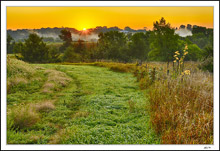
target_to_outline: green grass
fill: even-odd
[[[40,77],[41,81],[31,80],[22,87],[15,86],[11,88],[10,92],[7,96],[7,112],[8,119],[7,142],[9,144],[92,144],[160,144],[160,139],[155,134],[149,120],[150,119],[149,112],[146,106],[149,105],[144,92],[140,90],[139,86],[132,74],[128,73],[113,72],[106,68],[91,66],[63,65],[39,64],[34,66],[43,67],[38,69],[31,78]],[[34,105],[38,103],[50,100],[56,107],[48,112],[37,112],[41,119],[33,125],[25,128],[15,128],[13,122],[14,122],[10,115],[15,110],[20,107],[30,105],[34,110]],[[62,72],[72,79],[68,84],[58,89],[54,89],[52,93],[42,93],[42,88],[44,84],[48,79],[48,74],[43,73],[48,69],[56,70]]]

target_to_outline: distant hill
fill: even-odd
[[[79,39],[87,41],[92,41],[94,42],[98,40],[98,34],[102,32],[104,33],[110,31],[118,31],[122,32],[126,34],[127,33],[146,32],[146,26],[145,28],[136,30],[129,27],[128,26],[123,29],[121,29],[118,27],[117,26],[113,27],[102,26],[98,26],[95,28],[93,28],[87,29],[86,35],[83,31],[80,31],[74,28],[64,27],[59,28],[57,27],[51,28],[31,29],[25,29],[11,30],[7,30],[7,34],[10,34],[15,41],[24,41],[24,39],[27,39],[30,33],[35,33],[39,35],[40,37],[44,37],[44,41],[59,42],[61,42],[61,39],[59,37],[60,32],[62,29],[66,29],[70,31],[71,31],[73,41],[77,41]],[[182,25],[179,28],[179,30],[177,27],[175,33],[181,36],[181,37],[192,36],[192,34],[198,31],[199,30],[203,30],[207,28],[198,26],[195,25],[193,26],[189,24],[186,25],[188,26]]]
[[[140,29],[136,30],[129,28],[131,27],[126,27],[124,30],[117,27],[117,26],[108,28],[105,26],[96,26],[98,27],[94,28],[87,29],[87,33],[86,35],[81,31],[78,30],[74,28],[65,27],[59,28],[58,27],[52,28],[31,29],[25,29],[11,30],[7,30],[7,34],[10,34],[15,41],[22,41],[25,39],[27,39],[30,33],[35,33],[39,35],[40,37],[44,37],[44,41],[61,41],[59,37],[60,32],[62,29],[66,29],[70,31],[71,31],[72,35],[73,41],[80,39],[88,41],[97,41],[98,37],[98,34],[102,32],[104,33],[110,31],[119,31],[124,32],[124,31],[136,33],[134,32],[144,32],[147,30],[145,29]]]

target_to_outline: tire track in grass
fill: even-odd
[[[65,108],[71,110],[71,112],[67,118],[72,119],[76,116],[87,116],[87,114],[83,115],[81,115],[77,114],[80,109],[80,107],[82,104],[82,99],[79,98],[84,95],[86,95],[82,92],[81,88],[81,84],[77,77],[76,77],[72,75],[71,77],[73,80],[69,87],[63,91],[59,94],[57,94],[57,96],[61,96],[57,101],[58,104],[56,105],[61,106],[65,106]],[[51,136],[48,143],[51,144],[55,144],[59,143],[59,139],[60,135],[63,135],[66,131],[66,126],[67,128],[71,120],[70,121],[66,121],[66,122],[56,133]],[[62,70],[60,71],[64,72],[66,70]]]
[[[150,127],[149,118],[149,114],[146,110],[146,100],[144,94],[140,91],[135,79],[131,74],[123,73],[116,73],[104,68],[88,66],[82,66],[64,65],[59,68],[74,80],[75,88],[70,88],[62,92],[65,96],[60,97],[59,102],[63,102],[66,98],[66,105],[75,106],[78,102],[78,107],[71,110],[76,116],[79,112],[90,113],[83,116],[76,117],[72,116],[74,118],[69,120],[66,127],[56,133],[53,137],[56,138],[56,143],[67,144],[153,144],[159,143],[159,140]]]

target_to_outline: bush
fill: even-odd
[[[63,60],[67,62],[80,62],[82,60],[82,56],[78,53],[76,53],[74,48],[71,46],[69,46],[65,51],[64,53]]]
[[[202,62],[199,66],[200,69],[206,71],[212,72],[213,74],[213,57],[208,57],[207,59]]]
[[[135,69],[135,65],[133,64],[115,63],[109,62],[111,63],[103,62],[95,62],[93,65],[101,67],[106,67],[113,71],[118,72],[133,72]]]
[[[61,62],[60,53],[59,49],[56,48],[58,47],[53,46],[49,48],[49,54],[48,59],[49,57],[49,62],[57,63],[55,62]]]

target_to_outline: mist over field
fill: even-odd
[[[187,29],[183,29],[181,28],[176,30],[175,29],[175,33],[182,37],[192,36],[193,35],[191,30]]]
[[[106,26],[100,27],[99,26],[95,28],[88,29],[89,33],[85,34],[82,34],[82,31],[79,31],[74,28],[68,28],[66,29],[70,29],[72,36],[73,41],[76,41],[80,39],[85,41],[92,42],[97,42],[98,38],[98,34],[101,32],[106,33],[104,32],[113,31],[118,31],[126,33],[131,33],[133,34],[139,32],[146,32],[146,27],[142,29],[136,30],[129,27],[125,27],[124,29],[121,29],[117,27],[113,27],[107,28]],[[60,28],[54,27],[56,28],[50,28],[32,29],[25,29],[11,30],[7,30],[8,34],[9,34],[17,41],[22,40],[27,38],[29,34],[34,33],[36,33],[38,36],[46,38],[52,38],[56,41],[59,41],[59,35],[61,30],[65,28]],[[178,30],[176,27],[175,33],[182,37],[191,36],[193,35],[191,30],[187,28],[181,28],[182,24]]]

